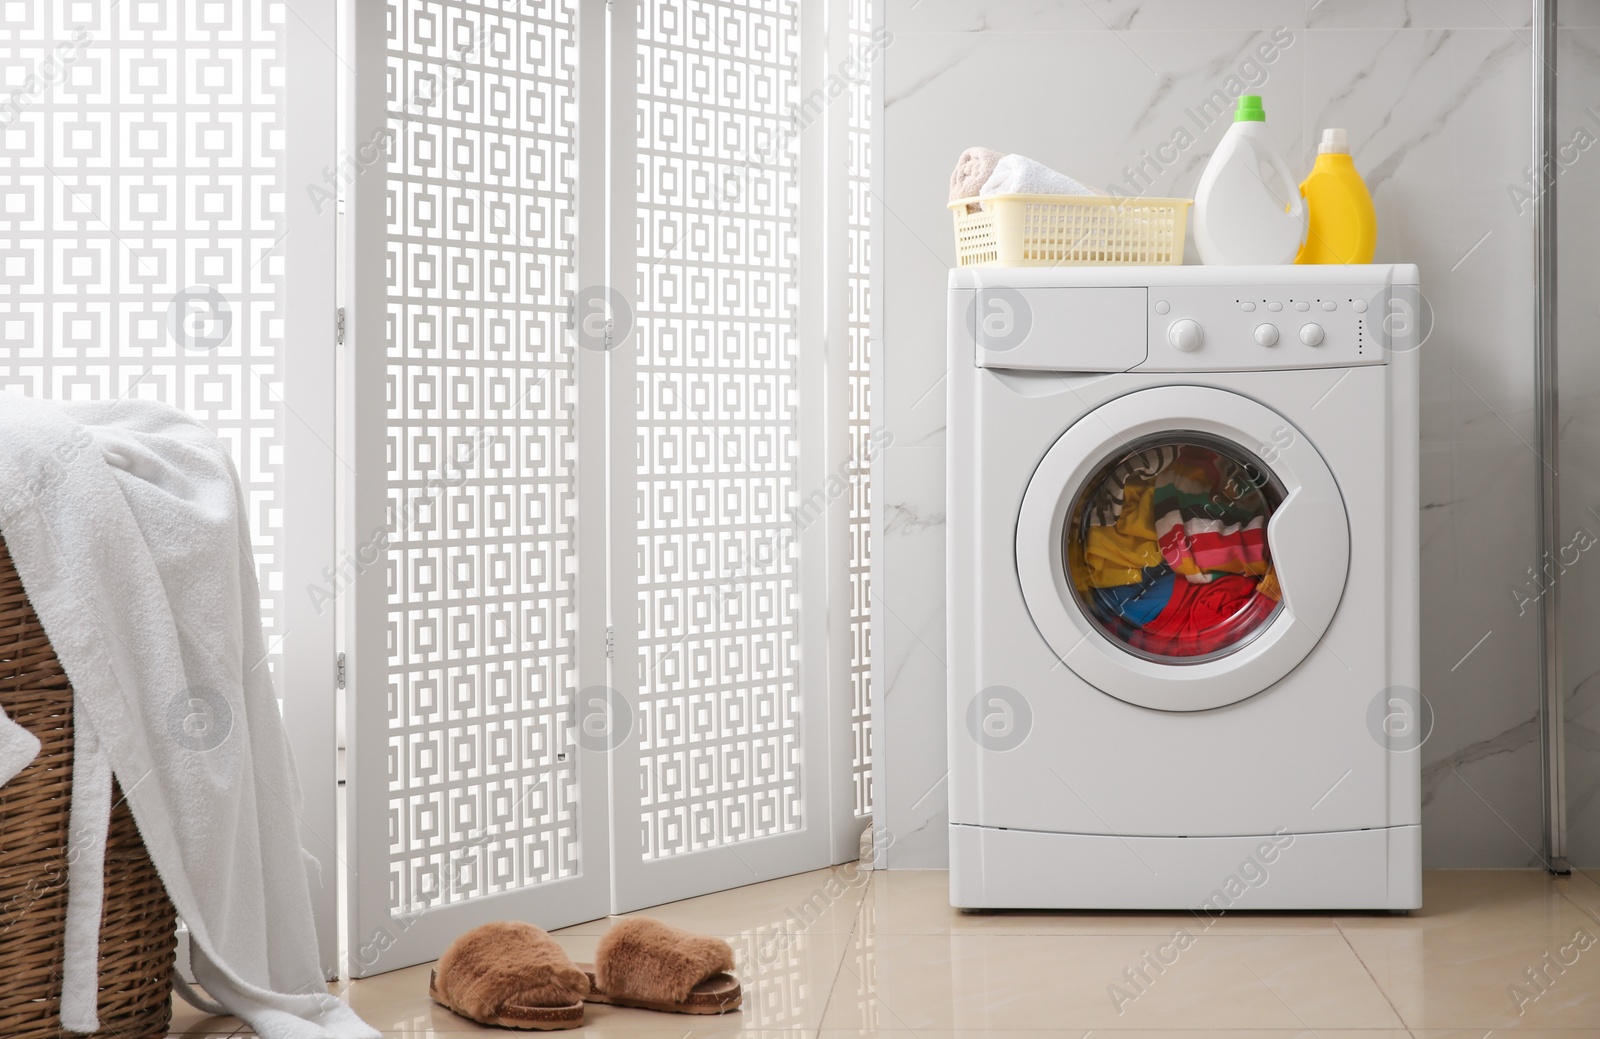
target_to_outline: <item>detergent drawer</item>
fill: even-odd
[[[1076,372],[1123,372],[1145,362],[1147,351],[1147,288],[1139,287],[1027,288],[987,287],[968,293],[967,326],[975,346],[975,362],[977,367]]]

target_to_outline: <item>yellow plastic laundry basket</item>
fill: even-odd
[[[959,266],[999,266],[1177,265],[1182,263],[1188,212],[1192,199],[1024,194],[1004,194],[958,200],[948,205],[953,215]],[[983,204],[970,213],[968,205]]]

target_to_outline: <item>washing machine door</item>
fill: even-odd
[[[1071,426],[1046,453],[1024,493],[1016,530],[1016,564],[1022,592],[1038,629],[1062,662],[1099,690],[1130,703],[1168,711],[1207,710],[1243,700],[1268,689],[1302,662],[1322,637],[1339,606],[1348,573],[1350,537],[1345,505],[1329,466],[1305,436],[1280,414],[1242,395],[1205,387],[1164,385],[1110,400]]]

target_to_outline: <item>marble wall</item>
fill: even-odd
[[[1416,261],[1435,318],[1423,352],[1422,416],[1423,688],[1435,711],[1436,728],[1423,749],[1425,854],[1427,866],[1524,866],[1537,863],[1541,837],[1540,759],[1536,721],[1538,648],[1529,568],[1539,565],[1534,507],[1538,468],[1533,411],[1531,224],[1525,197],[1530,149],[1532,55],[1528,2],[1423,0],[885,0],[879,16],[893,38],[883,56],[876,199],[875,418],[893,438],[873,473],[879,523],[874,563],[875,775],[879,823],[891,835],[883,866],[932,868],[946,862],[944,523],[945,374],[944,289],[955,252],[945,203],[949,170],[964,147],[977,144],[1029,154],[1100,189],[1125,191],[1126,169],[1143,165],[1145,194],[1190,196],[1227,120],[1207,121],[1199,107],[1232,79],[1265,97],[1269,125],[1296,169],[1308,170],[1322,126],[1345,126],[1380,215],[1379,261]],[[1600,71],[1600,34],[1586,42]],[[1600,178],[1599,148],[1585,171]],[[1600,510],[1600,479],[1587,501]]]

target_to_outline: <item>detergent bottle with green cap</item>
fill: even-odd
[[[1240,96],[1234,120],[1205,168],[1196,191],[1193,219],[1196,246],[1202,262],[1212,265],[1287,264],[1294,262],[1306,234],[1307,210],[1290,171],[1267,128],[1265,111],[1259,95]]]
[[[1339,128],[1324,129],[1313,170],[1300,185],[1300,193],[1306,202],[1309,214],[1308,234],[1295,260],[1300,264],[1367,264],[1373,259],[1377,235],[1377,220],[1370,194],[1352,161],[1346,131]]]

